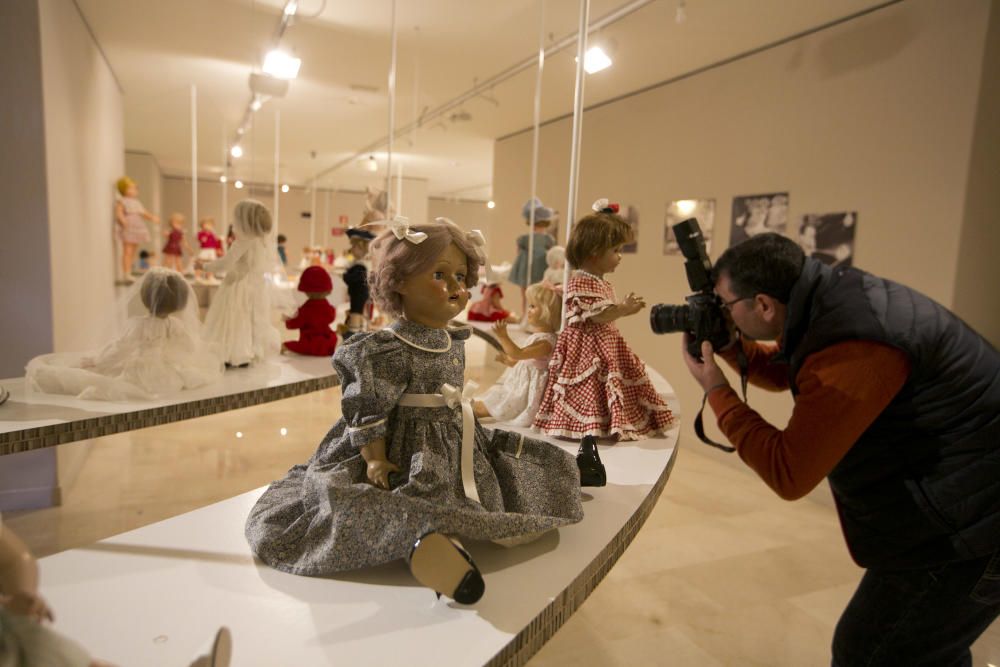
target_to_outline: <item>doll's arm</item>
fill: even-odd
[[[147,220],[151,221],[155,223],[159,223],[161,219],[157,216],[148,212],[143,206],[141,212],[140,210],[140,215]]]
[[[388,473],[396,467],[386,459],[385,440],[388,428],[388,419],[406,388],[408,381],[406,370],[410,364],[400,348],[402,344],[395,339],[385,340],[377,332],[356,343],[339,346],[334,354],[333,363],[341,380],[342,392],[341,408],[350,440],[368,464],[367,477],[380,488],[388,488]]]
[[[285,320],[285,324],[286,328],[290,330],[297,329],[301,327],[303,323],[302,317],[300,312],[293,317]]]
[[[385,448],[385,442],[383,438],[370,441],[359,449],[367,465],[367,477],[372,484],[384,489],[389,489],[388,476],[390,472],[399,471],[399,467],[386,459]]]
[[[510,337],[507,331],[507,322],[502,320],[495,323],[492,328],[505,354],[511,359],[516,361],[541,358],[551,355],[552,350],[551,342],[544,340],[537,341],[523,348],[519,347]]]
[[[642,298],[630,292],[624,301],[609,307],[597,314],[592,316],[590,320],[597,323],[608,323],[620,318],[634,314],[638,312],[645,307],[645,303]]]
[[[42,597],[38,594],[38,570],[37,563],[25,544],[8,528],[0,526],[0,589],[3,595],[3,606],[15,613],[28,616],[37,621],[53,620],[53,614]]]
[[[115,204],[115,216],[117,224],[122,228],[126,228],[126,220],[125,215],[124,204],[120,201]]]
[[[206,271],[213,273],[230,270],[233,265],[239,258],[249,250],[248,244],[238,238],[230,247],[228,251],[219,259],[205,263],[202,268]]]

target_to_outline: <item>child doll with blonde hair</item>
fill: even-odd
[[[280,333],[271,322],[271,308],[270,287],[265,275],[279,264],[274,246],[270,241],[273,222],[270,212],[262,203],[250,199],[239,202],[234,209],[234,242],[223,257],[203,265],[203,269],[214,273],[225,271],[225,277],[214,297],[205,318],[205,334],[207,339],[218,344],[226,367],[243,367],[279,352],[281,339]]]
[[[543,398],[533,426],[546,434],[571,438],[614,436],[621,440],[637,440],[654,433],[662,433],[675,422],[669,408],[653,387],[646,373],[644,363],[633,353],[615,325],[615,320],[638,313],[646,305],[640,296],[630,293],[619,303],[611,285],[603,277],[614,271],[621,260],[622,246],[631,240],[631,228],[617,213],[619,206],[600,200],[594,204],[594,213],[585,217],[574,226],[566,250],[568,262],[576,269],[565,286],[565,327],[558,337]]]
[[[131,276],[132,266],[138,244],[150,242],[150,235],[144,219],[159,224],[159,217],[148,212],[138,198],[138,188],[133,180],[125,176],[117,180],[116,187],[119,195],[115,207],[115,216],[119,237],[122,242],[122,280],[130,283],[134,281]]]
[[[507,330],[507,322],[499,321],[492,328],[504,351],[497,358],[509,367],[499,379],[473,406],[477,417],[491,417],[514,426],[526,427],[531,425],[540,405],[548,374],[548,364],[556,341],[561,318],[562,294],[561,290],[547,283],[537,283],[528,287],[526,291],[527,302],[526,323],[533,332],[522,347],[513,342]]]
[[[245,533],[254,553],[269,566],[294,574],[320,576],[406,559],[415,578],[426,587],[466,605],[475,603],[486,586],[480,571],[457,539],[524,541],[582,518],[577,467],[573,457],[554,445],[500,430],[488,431],[477,424],[469,401],[463,401],[464,344],[471,330],[448,325],[464,308],[484,257],[478,232],[467,233],[440,217],[436,223],[411,225],[397,219],[375,240],[371,292],[377,306],[396,320],[383,330],[357,333],[339,346],[332,360],[342,383],[342,415],[308,462],[294,467],[265,491],[249,514]]]

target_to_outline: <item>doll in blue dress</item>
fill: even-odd
[[[457,538],[495,541],[508,545],[529,541],[550,530],[582,519],[578,469],[573,456],[554,445],[506,431],[484,429],[474,418],[471,401],[463,399],[464,345],[471,329],[450,327],[451,320],[463,311],[485,257],[479,232],[466,233],[448,220],[410,226],[397,218],[375,241],[370,287],[377,306],[396,321],[383,330],[355,334],[336,350],[333,361],[342,383],[342,415],[308,462],[293,467],[283,479],[273,482],[250,512],[245,533],[253,551],[265,564],[289,573],[319,576],[405,559],[418,582],[459,602],[470,605],[480,598],[486,586],[472,559]]]

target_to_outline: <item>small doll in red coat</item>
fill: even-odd
[[[285,324],[288,329],[300,329],[299,340],[283,342],[282,350],[289,350],[298,354],[316,356],[328,356],[333,354],[337,344],[337,335],[330,327],[336,317],[336,310],[326,299],[332,290],[332,282],[329,274],[323,267],[311,266],[304,271],[300,278],[298,290],[307,294],[308,300],[299,307],[295,317],[286,320]]]

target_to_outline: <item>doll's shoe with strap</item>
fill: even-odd
[[[476,603],[484,594],[485,583],[480,572],[469,554],[459,542],[436,532],[430,532],[418,539],[412,548],[408,561],[409,568],[415,579],[423,585],[435,591],[439,598],[442,594],[462,604],[469,605]]]
[[[597,447],[597,440],[595,436],[585,436],[581,442],[576,459],[580,473],[581,486],[601,487],[607,485],[607,477],[605,468],[600,459]]]

